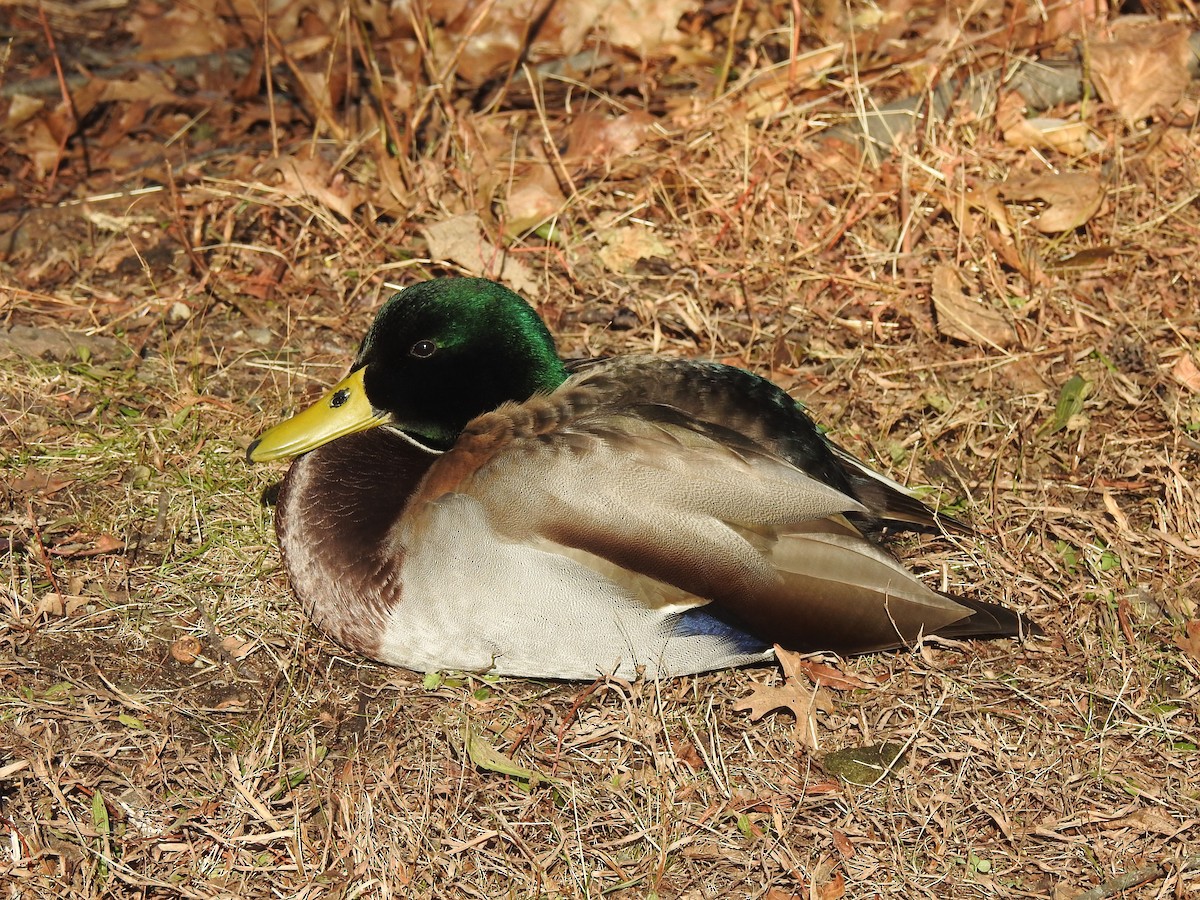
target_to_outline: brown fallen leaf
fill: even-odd
[[[818,894],[819,900],[840,900],[845,894],[846,890],[846,886],[844,874],[840,871],[834,873],[830,880],[821,886],[818,890]]]
[[[519,260],[499,249],[486,235],[482,220],[475,214],[467,214],[452,217],[422,229],[428,242],[430,256],[435,259],[453,262],[472,274],[502,280],[517,293],[527,295],[538,292],[538,283],[529,268]]]
[[[573,5],[580,11],[600,10],[596,23],[606,32],[608,40],[614,44],[630,50],[645,59],[661,51],[664,45],[674,44],[683,37],[677,26],[684,14],[698,10],[701,6],[700,0],[659,0],[655,3],[645,3],[638,0],[588,0]]]
[[[289,156],[266,161],[259,169],[258,176],[261,182],[271,190],[296,200],[307,198],[314,199],[348,220],[352,219],[354,211],[364,200],[363,190],[342,172],[334,172],[331,164],[319,156],[306,157]]]
[[[961,201],[956,203],[944,202],[954,218],[956,225],[970,236],[970,220],[966,215],[967,208],[983,212],[1005,238],[1010,237],[1015,230],[1007,209],[1000,198],[998,185],[990,185],[970,187],[961,195]]]
[[[1100,245],[1092,247],[1086,247],[1065,257],[1047,262],[1047,269],[1055,273],[1072,272],[1082,272],[1103,269],[1120,250],[1117,246]]]
[[[232,712],[241,710],[248,707],[252,698],[243,694],[232,694],[218,701],[213,708],[215,711],[226,712]]]
[[[1185,634],[1175,638],[1175,644],[1182,650],[1194,659],[1200,661],[1200,620],[1190,620],[1185,625]]]
[[[255,645],[253,641],[247,641],[231,635],[225,637],[221,642],[220,646],[227,653],[236,660],[241,660],[248,656]]]
[[[783,684],[770,686],[755,683],[750,696],[736,702],[732,708],[737,711],[748,711],[751,721],[757,721],[768,713],[778,709],[789,709],[796,718],[795,735],[797,741],[810,749],[818,749],[816,715],[817,711],[830,713],[835,709],[831,695],[828,690],[812,683],[803,672],[801,655],[775,645],[775,652],[784,670],[785,679]]]
[[[618,227],[597,230],[603,245],[597,254],[601,262],[612,271],[618,273],[626,273],[632,270],[639,260],[652,258],[671,259],[674,254],[670,247],[649,227],[638,225],[627,225]]]
[[[844,859],[851,859],[855,854],[855,846],[845,833],[837,829],[832,829],[831,836],[836,849]]]
[[[1124,637],[1130,646],[1136,646],[1136,638],[1131,620],[1131,607],[1128,598],[1123,596],[1118,598],[1117,607],[1117,614],[1118,622]]]
[[[128,354],[128,348],[117,340],[101,335],[93,335],[51,327],[16,325],[0,331],[0,357],[16,355],[31,358],[59,361],[72,361],[87,359],[92,362],[116,359]]]
[[[389,151],[384,132],[381,128],[370,143],[372,153],[379,176],[379,182],[372,198],[380,213],[394,215],[411,209],[413,205],[413,195],[404,182],[404,177],[397,160]]]
[[[1101,97],[1115,108],[1129,124],[1133,125],[1148,117],[1158,107],[1171,108],[1182,99],[1191,79],[1189,68],[1192,58],[1189,27],[1182,23],[1154,22],[1136,22],[1119,27],[1117,38],[1113,41],[1092,43],[1090,50],[1092,79]]]
[[[41,472],[35,467],[31,465],[25,468],[22,474],[13,477],[3,483],[8,491],[20,494],[38,494],[44,496],[52,495],[70,484],[68,480],[57,478],[50,474]]]
[[[143,101],[153,104],[164,104],[179,101],[169,77],[163,72],[140,71],[133,80],[119,79],[106,79],[101,81],[99,99],[104,102],[128,102]]]
[[[583,112],[576,116],[568,130],[568,144],[562,162],[574,173],[610,165],[613,160],[623,158],[634,152],[643,142],[655,123],[655,119],[645,111],[636,110],[613,119],[598,112]]]
[[[136,40],[136,58],[145,61],[169,60],[187,56],[204,56],[224,49],[229,43],[229,30],[212,4],[189,3],[176,5],[164,11],[150,6],[145,10],[136,11],[126,19],[125,28]]]
[[[675,745],[675,750],[676,758],[690,767],[693,771],[698,772],[702,771],[704,767],[704,763],[703,759],[698,752],[694,744],[689,741],[683,741]]]
[[[26,157],[33,163],[35,171],[39,180],[43,179],[56,168],[63,155],[62,142],[56,134],[56,126],[64,117],[58,111],[39,116],[28,122],[14,134],[7,137],[9,146],[15,151]]]
[[[934,267],[932,282],[932,295],[938,331],[947,337],[969,343],[1004,349],[1016,343],[1018,339],[1016,329],[1006,317],[965,294],[956,268],[944,263]]]
[[[1170,817],[1159,813],[1151,809],[1139,809],[1131,814],[1103,824],[1104,830],[1113,830],[1123,828],[1131,828],[1140,833],[1154,832],[1171,838],[1187,828],[1187,824],[1178,822]]]
[[[1109,15],[1110,5],[1104,0],[1077,0],[1070,3],[1050,5],[1030,12],[1014,31],[1013,41],[1029,41],[1012,46],[1027,46],[1037,43],[1049,45],[1068,35],[1077,35],[1099,22],[1105,21]]]
[[[1018,149],[1041,148],[1052,149],[1071,156],[1079,156],[1092,149],[1096,149],[1099,143],[1098,139],[1092,135],[1089,124],[1082,121],[1070,121],[1059,118],[1035,118],[1021,120],[1003,131],[1004,142]]]
[[[76,532],[66,537],[46,550],[50,555],[68,558],[95,556],[125,550],[124,542],[107,533],[96,536],[87,535],[81,532]]]
[[[1000,187],[1001,195],[1005,200],[1044,203],[1045,209],[1029,221],[1041,233],[1056,233],[1075,229],[1089,221],[1100,208],[1104,198],[1103,183],[1095,176],[1083,173],[1068,173],[1031,176],[1013,176]]]
[[[1113,518],[1122,534],[1136,540],[1137,536],[1131,527],[1129,520],[1113,495],[1111,491],[1105,489],[1102,493],[1103,504],[1106,510],[1109,514]]]
[[[504,230],[507,235],[516,235],[547,222],[564,209],[566,200],[551,162],[542,149],[537,147],[530,153],[534,160],[516,177],[508,191],[505,207]]]
[[[1009,236],[990,230],[984,233],[988,243],[1003,263],[1026,278],[1033,285],[1040,286],[1049,283],[1050,278],[1044,267],[1035,242],[1026,241],[1020,246]]]
[[[1200,394],[1200,370],[1190,353],[1183,353],[1176,361],[1171,371],[1174,378],[1191,392]]]
[[[542,4],[528,0],[496,0],[486,3],[456,1],[427,4],[421,14],[422,28],[428,27],[436,58],[455,58],[454,74],[475,87],[502,73],[510,74],[518,60],[534,64],[552,59],[561,61],[578,53],[587,39],[629,51],[644,59],[683,38],[677,27],[682,15],[700,9],[700,0],[661,0],[653,5],[631,0],[574,0]],[[362,15],[375,19],[376,28],[407,27],[413,20],[413,7],[402,3],[364,4]]]
[[[562,210],[564,199],[556,184],[537,177],[531,177],[513,185],[508,195],[506,206],[507,216],[504,222],[505,233],[509,235],[517,235],[548,221]]]
[[[38,600],[35,609],[35,613],[55,617],[71,617],[76,615],[93,599],[80,595],[51,592],[44,595]]]
[[[5,130],[11,132],[23,124],[31,120],[45,109],[45,100],[19,93],[11,95],[9,108],[6,115],[4,125]]]
[[[869,681],[859,676],[843,672],[828,664],[808,659],[799,659],[794,662],[798,670],[803,672],[809,679],[822,686],[837,690],[850,690],[877,687],[878,683],[873,680]]]
[[[739,84],[732,87],[720,101],[728,107],[727,116],[736,116],[740,119],[755,121],[784,112],[794,105],[793,97],[800,92],[817,86],[833,66],[840,62],[845,52],[845,43],[837,42],[793,57],[789,60],[778,63],[766,70],[752,73]]]

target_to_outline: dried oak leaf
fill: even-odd
[[[831,829],[831,837],[835,847],[844,859],[848,859],[853,858],[856,852],[855,845],[844,832],[837,829]]]
[[[1176,380],[1190,391],[1196,393],[1200,393],[1200,370],[1190,353],[1183,353],[1176,361],[1171,371]]]
[[[42,180],[56,169],[63,156],[63,142],[59,140],[52,125],[54,121],[64,117],[58,113],[52,113],[35,118],[7,138],[8,146],[18,153],[28,158],[32,163],[38,180]]]
[[[35,608],[37,613],[55,617],[72,617],[78,615],[94,598],[73,594],[64,594],[52,592],[44,595],[39,599]]]
[[[45,109],[45,100],[20,93],[15,93],[10,98],[9,105],[4,124],[4,129],[10,132],[25,123],[31,120]]]
[[[380,214],[402,217],[414,204],[412,193],[406,185],[399,164],[389,151],[381,130],[370,144],[377,171],[379,175],[378,184],[371,199]]]
[[[348,220],[352,219],[354,209],[364,201],[364,195],[360,187],[341,172],[334,172],[330,163],[318,156],[306,158],[290,156],[267,161],[260,169],[259,176],[263,183],[270,185],[271,189],[293,199],[299,200],[308,197],[316,200]]]
[[[534,146],[530,152],[531,162],[522,170],[518,171],[508,190],[505,207],[504,231],[510,236],[519,234],[551,220],[565,207],[566,199],[560,187],[553,165],[545,151],[539,146]]]
[[[1089,123],[1081,121],[1072,121],[1050,117],[1039,117],[1028,119],[1022,119],[1003,131],[1003,138],[1008,145],[1019,149],[1044,148],[1052,149],[1071,156],[1079,156],[1092,149],[1096,149],[1099,142],[1091,133]]]
[[[220,646],[227,653],[236,660],[242,660],[253,650],[255,645],[253,641],[248,641],[232,635],[225,637],[221,642]]]
[[[549,60],[564,60],[578,53],[589,37],[631,52],[643,59],[663,53],[663,48],[677,42],[682,36],[677,27],[682,15],[700,9],[700,0],[660,0],[652,5],[634,0],[560,0],[551,4],[533,0],[497,0],[487,3],[455,1],[430,4],[423,15],[429,20],[434,57],[455,59],[454,75],[475,86],[500,74],[511,75],[518,61],[535,64]],[[411,4],[392,3],[393,12],[377,15],[376,29],[385,24],[377,19],[391,19],[387,24],[403,29],[413,21]],[[368,9],[388,4],[364,4]]]
[[[212,4],[189,3],[176,5],[164,11],[146,4],[146,11],[135,11],[125,22],[125,28],[136,40],[136,58],[145,61],[167,60],[190,56],[205,56],[225,49],[229,44],[229,30]]]
[[[432,258],[455,263],[471,274],[501,279],[518,293],[526,295],[538,292],[539,285],[531,270],[521,261],[503,253],[486,235],[482,221],[476,214],[467,214],[452,217],[422,229],[429,246],[429,253]]]
[[[683,741],[675,745],[675,753],[678,760],[688,765],[694,771],[698,772],[702,770],[704,766],[704,761],[694,745],[689,741]]]
[[[794,105],[793,97],[797,92],[818,87],[832,68],[840,63],[846,51],[845,43],[837,42],[795,56],[786,63],[753,74],[741,84],[732,88],[726,96],[732,107],[739,110],[742,118],[753,121],[784,112]]]
[[[1185,625],[1185,636],[1175,637],[1175,644],[1183,651],[1196,660],[1200,660],[1200,620],[1190,620]]]
[[[543,178],[539,172],[530,172],[522,179],[514,184],[508,195],[506,205],[507,218],[504,223],[506,235],[517,235],[551,220],[564,207],[564,198],[555,180]]]
[[[820,886],[818,893],[819,900],[840,900],[846,894],[846,886],[845,877],[843,873],[839,871],[833,874],[828,882]]]
[[[748,711],[751,720],[756,721],[775,709],[789,709],[796,718],[795,736],[798,741],[811,749],[818,748],[816,712],[834,712],[832,696],[827,689],[812,683],[804,673],[800,654],[788,651],[776,645],[775,652],[784,670],[785,679],[783,684],[771,686],[755,683],[750,696],[736,702],[733,707],[735,711]]]
[[[0,481],[1,485],[9,491],[20,494],[37,494],[43,496],[49,496],[72,484],[69,480],[58,478],[50,474],[39,471],[36,467],[29,465],[19,474],[15,473],[6,481]]]
[[[610,166],[612,162],[629,156],[641,145],[654,126],[656,120],[648,113],[636,110],[614,118],[595,112],[583,112],[576,116],[568,130],[568,144],[562,162],[574,173]]]
[[[1180,824],[1170,817],[1158,813],[1151,809],[1143,808],[1121,818],[1104,823],[1102,827],[1106,830],[1114,830],[1126,828],[1131,828],[1140,833],[1155,833],[1170,837],[1176,836],[1180,831]]]
[[[683,15],[697,10],[702,6],[698,0],[662,0],[651,4],[630,0],[576,0],[578,8],[598,11],[597,24],[606,32],[608,40],[633,52],[645,60],[662,51],[664,46],[676,43],[683,37],[677,26]]]
[[[1146,118],[1158,107],[1171,108],[1182,98],[1191,80],[1189,68],[1192,57],[1188,27],[1182,23],[1133,23],[1121,29],[1118,38],[1110,42],[1091,44],[1091,76],[1101,97],[1110,104],[1132,125]]]
[[[99,90],[98,102],[144,102],[150,104],[167,104],[180,101],[174,90],[173,80],[164,72],[140,71],[132,80],[122,79],[97,79]]]
[[[604,245],[597,254],[601,262],[610,270],[617,273],[626,273],[632,270],[640,260],[655,258],[669,259],[673,256],[670,247],[650,228],[640,225],[625,225],[596,231]]]
[[[1098,177],[1084,173],[1069,173],[1031,176],[1013,176],[1000,187],[1001,195],[1005,200],[1027,202],[1032,201],[1044,203],[1046,208],[1031,220],[1032,226],[1042,233],[1056,233],[1075,229],[1089,221],[1099,210],[1104,198],[1103,184]]]
[[[966,295],[964,291],[956,268],[948,264],[940,264],[934,267],[932,282],[932,295],[938,332],[951,339],[1003,349],[1016,344],[1018,337],[1015,327],[1001,313]]]

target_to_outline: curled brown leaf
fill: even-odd
[[[1089,221],[1099,210],[1104,198],[1103,184],[1097,176],[1083,173],[1065,173],[1030,176],[1013,176],[1000,187],[1001,196],[1007,201],[1036,202],[1044,204],[1044,209],[1029,221],[1041,233],[1056,233],[1075,229]]]
[[[1103,99],[1114,107],[1131,126],[1148,117],[1157,108],[1171,108],[1182,99],[1191,79],[1189,68],[1192,58],[1189,29],[1182,23],[1150,22],[1128,23],[1121,28],[1115,40],[1092,44],[1090,50],[1092,79]]]
[[[938,330],[944,336],[967,343],[991,346],[1002,349],[1017,343],[1018,336],[1015,327],[1003,314],[966,295],[956,268],[947,264],[939,264],[934,269],[932,283],[932,295]]]

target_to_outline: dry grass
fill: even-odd
[[[77,141],[51,183],[11,147],[0,154],[17,187],[0,211],[21,229],[0,260],[0,309],[40,359],[0,349],[6,589],[0,607],[0,883],[11,897],[814,897],[1073,897],[1125,872],[1147,870],[1125,897],[1185,897],[1198,889],[1200,660],[1181,649],[1200,585],[1200,393],[1179,360],[1200,358],[1196,273],[1200,271],[1200,146],[1194,89],[1170,121],[1132,130],[1092,100],[1082,111],[1100,145],[1078,156],[1008,146],[990,111],[933,122],[875,167],[816,138],[823,116],[916,90],[924,20],[907,53],[866,42],[763,119],[744,77],[791,53],[790,4],[748,3],[694,22],[681,44],[698,62],[640,62],[619,52],[588,77],[515,79],[495,104],[452,77],[456,58],[438,41],[420,57],[409,106],[398,94],[389,114],[417,134],[396,163],[407,203],[399,210],[370,135],[377,93],[366,75],[322,115],[281,80],[253,148],[235,127],[241,107],[180,87],[180,108],[150,106],[142,144],[115,139],[129,101],[109,102],[84,124],[106,166],[88,182]],[[820,752],[804,749],[785,715],[752,723],[731,707],[774,670],[744,670],[658,683],[563,684],[416,675],[346,658],[304,621],[281,573],[263,490],[282,473],[243,465],[248,438],[338,376],[388,287],[460,269],[430,256],[424,229],[462,213],[479,213],[491,243],[484,271],[496,273],[503,253],[528,267],[531,294],[571,355],[646,350],[729,360],[769,375],[806,402],[840,442],[982,526],[984,539],[912,541],[899,549],[931,581],[1024,610],[1046,630],[1044,640],[927,647],[840,663],[878,686],[837,694],[835,713],[820,716]],[[990,214],[964,198],[1014,172],[1096,173],[1106,202],[1083,227],[1045,236],[1021,221],[1002,239]],[[351,219],[254,174],[274,143],[297,160],[315,132],[326,167],[368,197]],[[1017,330],[1010,346],[948,339],[930,307],[931,270],[942,262]],[[824,752],[883,741],[908,746],[892,778],[857,787],[822,771]],[[578,117],[634,109],[657,116],[633,149],[570,149]],[[503,234],[515,188],[547,178],[562,192],[553,217],[558,232]],[[118,42],[131,13],[51,8],[48,22],[63,49],[90,38]],[[472,732],[546,779],[531,783],[477,766],[466,750]],[[1090,385],[1078,414],[1052,431],[1060,389],[1075,374]],[[941,64],[954,72],[991,66],[994,52],[967,40]],[[208,117],[184,130],[188,159],[167,170],[156,152],[203,107]],[[35,76],[23,36],[4,72],[8,85]],[[1008,13],[985,4],[970,33],[1004,34]],[[13,34],[38,33],[34,7],[4,6]],[[1037,271],[1004,262],[1005,245],[1041,258]],[[73,201],[155,185],[162,189],[79,205]],[[1054,263],[1099,248],[1087,269]],[[337,42],[319,64],[336,68],[348,51]],[[736,33],[731,77],[716,75]],[[31,344],[65,329],[65,345]]]

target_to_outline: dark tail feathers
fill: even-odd
[[[1011,610],[996,604],[955,595],[951,598],[956,602],[972,610],[970,615],[934,632],[937,636],[958,640],[963,639],[993,638],[1038,635],[1043,634],[1042,629],[1029,619]]]

